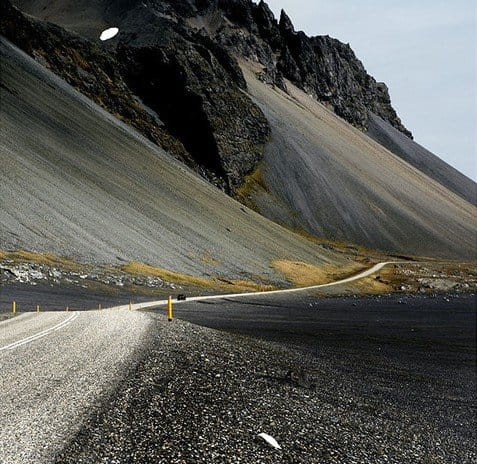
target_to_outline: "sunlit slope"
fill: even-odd
[[[278,258],[296,259],[317,264],[343,264],[343,258],[292,233],[252,212],[197,177],[158,148],[102,110],[7,42],[1,41],[1,110],[2,114],[0,144],[0,248],[24,248],[72,256],[88,261],[111,262],[137,260],[180,272],[198,275],[218,275],[242,276],[254,274],[278,277],[270,267],[271,261]]]
[[[395,252],[454,258],[474,259],[477,227],[477,210],[474,206],[392,153],[358,130],[349,125],[319,103],[289,83],[290,96],[259,81],[250,65],[243,64],[251,95],[267,116],[273,131],[261,170],[255,177],[260,181],[251,184],[246,194],[264,215],[276,221],[327,238],[352,242]]]
[[[463,198],[475,205],[477,201],[477,187],[476,183],[414,141],[407,137],[378,116],[371,114],[368,135],[388,149],[402,158],[423,172]]]

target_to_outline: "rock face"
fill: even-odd
[[[231,192],[252,171],[261,157],[264,145],[269,135],[269,126],[262,112],[241,90],[246,84],[236,62],[223,47],[206,37],[179,25],[173,20],[163,17],[149,17],[150,12],[127,11],[127,18],[121,28],[122,38],[112,47],[78,36],[52,24],[30,18],[8,3],[3,1],[0,22],[0,32],[14,43],[116,116],[138,129],[150,139],[185,163],[224,191]],[[138,38],[137,28],[142,28],[143,34]]]
[[[283,11],[278,22],[264,1],[256,4],[249,0],[158,0],[110,2],[106,0],[62,0],[60,9],[51,4],[35,0],[16,0],[18,9],[5,0],[1,3],[0,33],[119,118],[131,125],[208,180],[229,193],[233,193],[262,158],[264,146],[270,134],[270,128],[262,112],[244,92],[246,83],[236,60],[236,56],[256,61],[262,69],[258,78],[286,90],[285,78],[326,104],[340,116],[359,128],[368,129],[370,111],[385,120],[407,136],[412,136],[402,125],[391,105],[386,86],[375,81],[366,71],[349,46],[329,37],[308,37],[302,32],[296,32],[291,21]],[[112,23],[119,27],[121,33],[110,42],[102,43],[97,39],[101,30]]]
[[[226,51],[200,35],[191,42],[177,33],[159,42],[155,37],[150,41],[132,39],[127,43],[120,43],[117,50],[118,59],[124,66],[124,77],[129,86],[142,100],[145,104],[159,115],[172,135],[182,142],[187,151],[196,162],[225,182],[225,189],[231,191],[240,184],[244,176],[252,171],[260,159],[264,144],[269,134],[268,124],[260,109],[239,89],[245,85],[241,71]]]
[[[304,32],[296,32],[291,20],[283,10],[279,21],[276,20],[266,3],[262,1],[257,5],[245,0],[223,0],[220,4],[228,20],[216,34],[216,39],[237,53],[260,62],[265,68],[265,72],[276,85],[283,88],[283,77],[287,78],[297,86],[320,101],[324,102],[340,116],[355,126],[364,129],[368,128],[370,111],[378,115],[407,136],[412,138],[411,134],[402,124],[391,104],[387,86],[383,83],[379,83],[367,73],[362,63],[356,57],[350,46],[328,36],[308,37]]]

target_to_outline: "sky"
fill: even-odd
[[[266,0],[278,18],[282,7],[288,13],[297,30],[303,30],[309,35],[329,35],[350,44],[357,56],[363,63],[369,74],[388,85],[393,105],[404,124],[413,134],[416,141],[471,178],[477,181],[477,106],[476,83],[477,72],[476,53],[476,0]]]

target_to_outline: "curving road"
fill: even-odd
[[[110,390],[128,367],[136,349],[141,346],[152,320],[147,314],[135,311],[127,311],[128,304],[101,311],[25,313],[0,323],[0,464],[34,463],[49,462],[53,454],[59,449],[78,431],[84,414],[90,414],[96,400]],[[376,272],[389,263],[379,263],[367,270],[336,282],[309,287],[265,292],[194,297],[187,299],[188,303],[209,300],[278,295],[299,292],[342,284],[363,278]],[[134,304],[132,309],[151,308],[166,304],[166,300]]]
[[[253,398],[269,398],[268,383],[263,383],[264,368],[252,375],[257,350],[263,350],[261,357],[274,365],[282,362],[270,346],[236,339],[176,320],[172,325],[154,312],[127,311],[125,305],[100,311],[27,313],[0,323],[0,464],[34,463],[125,462],[132,456],[154,456],[158,453],[187,453],[176,460],[165,458],[156,462],[183,462],[187,455],[193,463],[196,451],[190,451],[188,434],[201,433],[202,428],[182,430],[183,422],[196,400],[195,417],[203,420],[203,409],[209,400],[208,390],[222,397],[213,416],[225,421],[225,426],[235,430],[238,424],[228,421],[222,410],[231,398],[228,386],[220,382],[232,381],[236,372],[242,386],[256,382],[260,389],[253,391]],[[394,459],[374,462],[404,462],[399,453],[436,458],[435,463],[455,453],[463,459],[474,456],[471,410],[475,402],[463,385],[473,386],[475,378],[471,366],[475,365],[475,312],[470,306],[472,296],[454,299],[419,296],[357,299],[333,298],[318,301],[306,291],[347,283],[373,274],[389,263],[380,263],[367,270],[337,282],[298,289],[189,298],[177,311],[178,317],[201,325],[278,343],[299,360],[311,358],[320,364],[320,384],[316,394],[307,390],[294,390],[294,397],[304,395],[303,403],[276,423],[288,420],[308,408],[311,421],[334,398],[329,417],[323,417],[313,438],[318,444],[323,433],[332,441],[336,433],[349,433],[351,442],[341,443],[344,458],[335,462],[348,462],[349,453],[366,456],[370,443],[389,450]],[[243,462],[274,462],[274,456],[251,441],[250,432],[241,427],[243,441],[227,442],[233,455],[236,444],[243,453],[263,453],[268,457]],[[357,431],[376,423],[364,438],[347,424],[336,427],[336,414],[360,424]],[[207,441],[192,441],[202,453],[215,448],[222,438],[207,434]],[[151,398],[156,404],[163,396],[165,384],[175,399],[150,412]],[[292,428],[281,430],[281,441],[290,453],[295,435]],[[402,439],[410,422],[421,435],[410,449],[408,439]],[[170,430],[179,430],[176,449],[169,449]],[[133,305],[135,309],[163,305],[164,300]],[[285,382],[280,384],[276,399],[286,395],[289,388]],[[338,442],[320,443],[322,449],[336,449]],[[367,408],[371,401],[383,415],[376,416]],[[181,396],[185,387],[197,381],[199,386]],[[373,438],[385,426],[389,433],[378,439]],[[263,415],[258,413],[252,430],[261,424]],[[210,369],[204,362],[219,357]],[[214,430],[221,431],[223,423],[217,423]],[[274,415],[281,409],[269,407]],[[219,345],[208,346],[216,338]],[[204,390],[205,381],[213,383]],[[180,412],[182,403],[188,412]]]
[[[304,292],[324,288],[336,286],[355,281],[369,276],[377,272],[387,265],[392,264],[397,264],[398,262],[390,261],[376,264],[370,268],[347,278],[328,283],[311,286],[269,291],[214,295],[193,297],[187,298],[186,302],[202,301],[230,298],[237,298],[275,295]],[[150,309],[167,304],[167,300],[158,300],[156,301],[140,303],[131,305],[131,310]],[[121,310],[128,309],[130,305],[122,305],[118,306],[112,307],[108,309]],[[183,304],[185,301],[173,299],[174,304]]]

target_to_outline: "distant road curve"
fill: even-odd
[[[340,285],[346,283],[355,281],[364,278],[377,272],[387,265],[392,264],[396,264],[399,262],[393,261],[389,261],[376,264],[370,268],[354,275],[350,277],[329,283],[311,286],[279,290],[230,294],[204,296],[200,296],[187,298],[186,302],[210,300],[228,298],[235,298],[265,295],[280,294],[306,291]],[[135,310],[142,309],[148,309],[167,304],[167,300],[159,300],[157,301],[145,302],[131,305],[131,309]],[[120,310],[121,309],[128,309],[130,305],[122,305],[109,308],[108,309]],[[173,299],[174,304],[184,303],[186,301],[178,301],[177,299]]]

